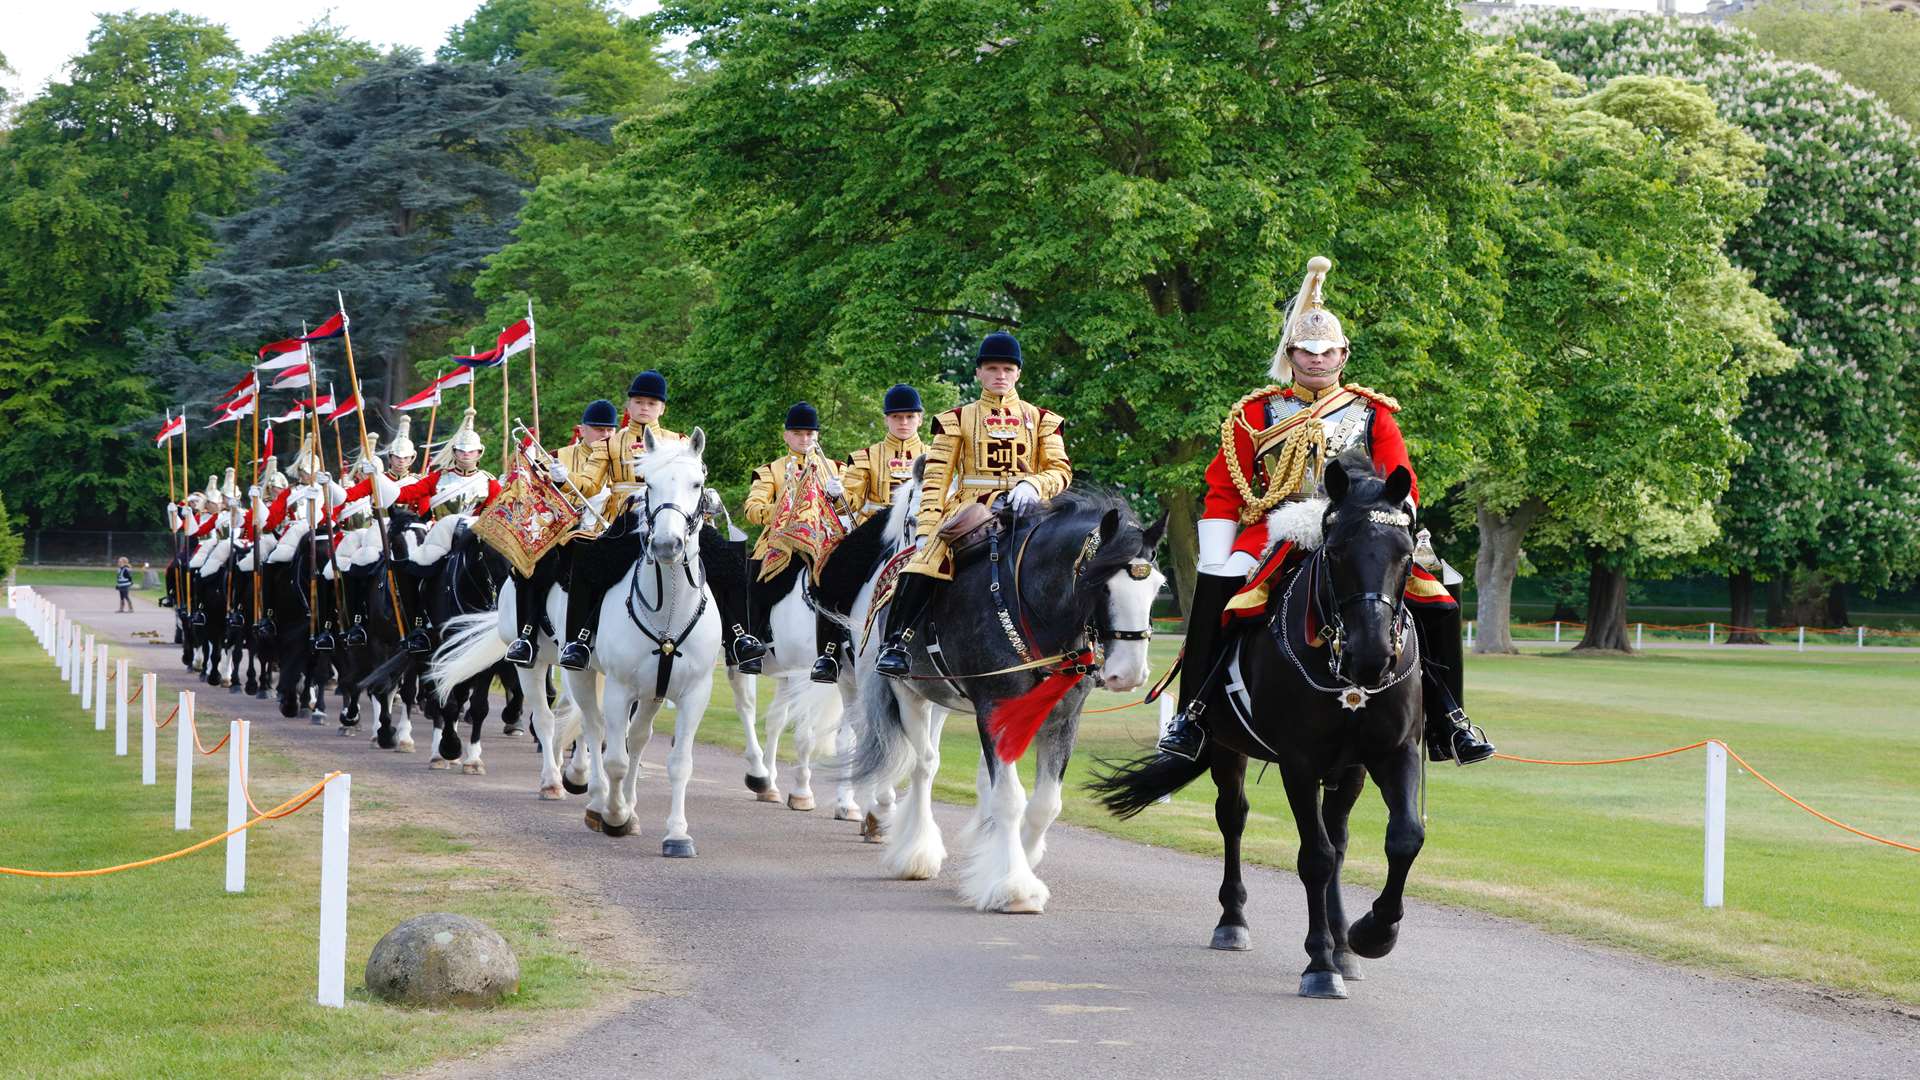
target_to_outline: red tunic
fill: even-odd
[[[1370,390],[1349,386],[1358,398],[1344,408],[1370,408],[1372,412],[1368,441],[1374,467],[1384,477],[1396,466],[1407,468],[1411,476],[1414,472],[1406,447],[1393,415],[1398,406],[1389,399]],[[1258,460],[1249,427],[1256,432],[1268,429],[1267,404],[1272,397],[1296,398],[1295,387],[1287,385],[1276,393],[1257,397],[1241,405],[1242,423],[1233,426],[1233,448],[1246,481],[1256,492],[1266,490],[1267,480],[1264,465]],[[1217,451],[1206,472],[1207,490],[1202,518],[1227,520],[1238,522],[1247,502],[1234,483],[1223,453]],[[1261,558],[1268,546],[1267,523],[1265,519],[1244,527],[1233,548]],[[1418,504],[1417,478],[1411,495]]]

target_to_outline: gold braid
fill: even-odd
[[[1250,438],[1257,433],[1244,419],[1244,409],[1249,404],[1282,391],[1282,386],[1271,384],[1248,394],[1235,403],[1221,427],[1221,453],[1233,482],[1244,503],[1239,515],[1241,525],[1253,525],[1298,488],[1312,457],[1325,453],[1326,435],[1323,424],[1308,422],[1299,424],[1284,440],[1279,458],[1268,471],[1268,486],[1265,494],[1256,494],[1246,477],[1235,451],[1234,430],[1236,424],[1246,429]]]

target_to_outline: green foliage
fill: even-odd
[[[1769,193],[1759,211],[1735,233],[1729,252],[1760,290],[1779,300],[1791,315],[1781,335],[1804,359],[1792,372],[1756,378],[1737,429],[1751,451],[1737,467],[1718,516],[1724,539],[1715,551],[1722,566],[1773,576],[1807,568],[1872,588],[1920,573],[1920,471],[1911,412],[1920,393],[1920,366],[1913,355],[1920,338],[1920,150],[1911,127],[1879,100],[1822,69],[1775,59],[1743,34],[1697,23],[1559,13],[1535,14],[1498,24],[1527,48],[1596,84],[1632,74],[1671,74],[1699,80],[1728,118],[1765,146]]]
[[[1840,74],[1848,83],[1878,95],[1894,113],[1913,123],[1920,123],[1920,77],[1913,60],[1920,55],[1920,18],[1913,13],[1871,8],[1855,0],[1772,0],[1738,15],[1735,24],[1752,33],[1760,47],[1782,58],[1814,64]]]
[[[212,244],[206,218],[236,209],[264,160],[247,138],[256,123],[237,99],[243,57],[225,31],[203,20],[175,13],[103,15],[67,82],[54,84],[19,111],[17,123],[0,149],[0,369],[0,483],[30,520],[44,527],[150,506],[162,484],[147,432],[130,428],[159,410],[137,369],[126,332],[160,308],[176,279],[207,254]]]
[[[349,36],[343,28],[334,25],[329,11],[298,33],[274,39],[270,45],[247,63],[243,91],[266,112],[278,111],[293,96],[330,92],[339,83],[356,76],[381,57],[378,49],[369,43]]]
[[[449,32],[447,44],[438,51],[438,59],[496,65],[518,61],[524,67],[550,71],[562,93],[578,97],[580,113],[622,116],[660,103],[672,89],[671,75],[655,56],[660,42],[644,20],[627,17],[606,0],[485,0],[470,18]]]
[[[1191,535],[1192,499],[1227,405],[1264,380],[1281,313],[1311,254],[1335,258],[1328,299],[1355,338],[1353,377],[1416,403],[1403,416],[1426,487],[1457,481],[1504,423],[1494,404],[1510,356],[1498,337],[1499,276],[1484,197],[1495,158],[1493,115],[1474,85],[1470,42],[1452,5],[1436,0],[1388,5],[1347,0],[1318,5],[1311,18],[1274,17],[1267,0],[1141,5],[1082,0],[1037,6],[1002,0],[963,6],[690,1],[666,4],[659,23],[713,69],[640,134],[635,158],[689,186],[691,247],[713,274],[714,302],[702,311],[679,379],[703,412],[763,435],[717,446],[721,476],[776,448],[781,410],[798,397],[821,404],[829,450],[852,447],[878,431],[877,397],[889,383],[965,379],[969,345],[988,330],[1017,323],[1028,358],[1023,394],[1063,414],[1081,477],[1169,495],[1176,536]]]
[[[4,497],[0,495],[0,575],[5,575],[19,564],[24,547],[24,537],[14,530],[8,517]]]

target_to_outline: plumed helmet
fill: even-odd
[[[318,453],[317,433],[309,430],[298,454],[289,463],[294,479],[302,483],[308,483],[315,479],[321,470],[321,460]]]
[[[1019,366],[1024,363],[1020,344],[1012,334],[1004,332],[993,332],[983,338],[978,348],[976,356],[976,366],[990,361],[1007,362]]]
[[[619,423],[619,414],[613,403],[606,399],[598,399],[588,404],[583,412],[581,422],[583,426],[602,427],[616,427]]]
[[[263,463],[260,482],[262,491],[272,495],[291,486],[288,477],[279,469],[276,456],[268,456]]]
[[[445,468],[451,466],[454,453],[464,451],[481,451],[485,449],[484,443],[474,429],[477,412],[473,407],[465,410],[459,426],[445,444],[433,462],[437,468]]]
[[[809,402],[801,401],[791,406],[786,414],[785,429],[790,430],[819,431],[818,411]]]
[[[924,412],[921,398],[916,389],[906,384],[897,384],[887,391],[883,404],[883,413],[890,414],[904,412]]]
[[[417,449],[410,437],[412,418],[410,413],[403,413],[398,420],[396,429],[389,441],[384,452],[385,456],[393,457],[411,458],[417,456]]]
[[[1289,305],[1281,340],[1271,363],[1270,374],[1279,382],[1291,381],[1291,367],[1287,357],[1288,349],[1299,347],[1316,354],[1349,346],[1340,320],[1323,305],[1323,287],[1332,263],[1322,255],[1310,259],[1299,291]]]
[[[207,485],[202,495],[205,505],[212,507],[218,507],[224,504],[224,498],[220,488],[220,478],[215,475],[209,475]]]
[[[221,489],[221,497],[229,502],[237,501],[241,493],[237,485],[236,469],[230,466],[224,470],[224,478]]]
[[[628,391],[628,397],[650,397],[665,403],[668,399],[667,379],[657,370],[647,370],[636,375],[630,384]]]

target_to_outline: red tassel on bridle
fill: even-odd
[[[1060,667],[1047,672],[1035,686],[1019,695],[996,704],[989,715],[988,732],[994,741],[996,756],[1004,763],[1015,762],[1024,755],[1042,724],[1068,692],[1072,690],[1084,676],[1094,670],[1092,650],[1083,650],[1080,654],[1063,662]]]

